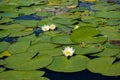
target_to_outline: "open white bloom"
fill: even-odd
[[[78,25],[74,27],[74,30],[78,29],[80,27]]]
[[[66,57],[71,56],[72,56],[75,51],[73,48],[68,46],[67,48],[66,46],[64,50],[62,50],[63,53]]]
[[[52,24],[49,26],[50,30],[54,30],[56,27],[56,25]]]
[[[49,25],[44,25],[44,27],[43,25],[41,29],[44,31],[49,31]]]

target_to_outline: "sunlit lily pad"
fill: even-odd
[[[54,12],[37,12],[36,15],[38,16],[45,17],[49,17],[54,15]]]
[[[7,30],[0,30],[0,38],[2,38],[7,36],[11,33]]]
[[[89,58],[88,58],[84,56],[76,55],[78,56],[74,56],[69,59],[68,60],[65,56],[61,56],[55,57],[53,61],[47,68],[54,71],[61,72],[74,72],[81,71],[86,69],[87,61],[88,63]]]
[[[16,20],[15,23],[20,23],[18,24],[24,25],[30,27],[36,27],[38,22],[40,21],[34,20]]]
[[[6,12],[4,13],[0,13],[1,16],[5,17],[14,18],[19,16],[19,13],[17,12]]]
[[[58,46],[56,44],[46,43],[38,43],[34,44],[27,50],[31,52],[36,52],[37,51],[38,52],[44,50],[48,50],[48,51],[52,49],[56,49],[54,48]]]
[[[95,73],[99,73],[103,75],[112,76],[120,76],[120,71],[119,66],[120,68],[120,63],[118,62],[117,62],[113,64],[112,64],[115,59],[116,58],[110,57],[105,57],[101,58],[96,58],[92,60],[89,61],[87,67],[89,71],[90,69],[90,71]]]
[[[107,27],[102,27],[98,28],[103,32],[100,32],[108,37],[108,40],[120,40],[120,36],[119,38],[120,34],[118,29],[114,27],[106,26]]]
[[[69,35],[61,35],[57,36],[52,37],[52,39],[51,39],[53,43],[60,44],[74,44],[74,42],[72,42]]]
[[[30,42],[28,41],[24,41],[22,42],[18,42],[11,44],[9,48],[8,47],[8,52],[9,50],[11,54],[21,53],[26,51],[30,46]]]
[[[0,52],[5,51],[3,50],[7,50],[10,45],[10,43],[6,42],[0,42]]]
[[[35,80],[33,79],[37,80],[41,80],[41,76],[45,73],[42,71],[35,71],[37,70],[33,71],[23,71],[9,70],[11,71],[7,71],[0,73],[0,76],[1,80],[25,80],[23,79],[30,80]]]
[[[7,18],[3,18],[0,20],[0,24],[3,23],[5,23],[13,21],[13,19]]]
[[[104,50],[97,54],[93,54],[92,56],[113,56],[117,55],[120,51],[119,49],[106,48]]]
[[[33,32],[33,30],[24,31],[26,30],[22,31],[18,31],[10,32],[12,33],[8,36],[11,37],[20,37],[32,34]]]
[[[120,12],[118,11],[108,11],[110,12],[104,11],[100,11],[102,12],[97,12],[96,15],[96,17],[109,18],[120,18]]]
[[[41,55],[37,56],[38,54],[39,53],[31,52],[24,52],[24,53],[13,55],[5,59],[5,61],[8,63],[4,66],[6,67],[17,70],[32,70],[39,69],[45,67],[51,63],[52,61],[52,57],[47,55]]]
[[[86,43],[98,43],[98,42],[104,42],[106,38],[103,37],[100,37],[100,36],[96,36],[97,35],[100,34],[100,30],[96,30],[95,28],[92,27],[82,27],[76,30],[75,30],[72,32],[71,36],[70,35],[72,41],[79,43],[86,42]],[[95,36],[96,36],[96,37]]]
[[[91,45],[82,44],[78,45],[72,45],[72,46],[75,50],[75,54],[92,54],[97,53],[103,50],[104,48],[102,46],[98,45]]]
[[[0,67],[0,73],[4,71],[5,69],[6,68]]]

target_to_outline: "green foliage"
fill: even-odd
[[[11,54],[21,53],[27,51],[27,50],[30,46],[30,41],[24,41],[22,42],[17,42],[13,44],[10,45],[8,49],[8,52],[9,50]]]
[[[89,58],[85,57],[86,56],[76,55],[78,56],[74,56],[69,59],[68,60],[65,56],[61,56],[55,57],[53,61],[47,68],[54,71],[61,72],[76,72],[81,71],[86,69],[87,61],[88,63]]]
[[[39,53],[31,52],[24,52],[24,53],[13,55],[5,59],[5,60],[7,63],[5,66],[12,69],[19,70],[32,70],[39,69],[45,67],[52,62],[52,57],[47,55],[41,55],[37,56],[38,54]]]
[[[9,70],[11,71],[7,71],[0,73],[0,76],[1,80],[22,80],[27,79],[32,80],[36,79],[37,80],[44,80],[45,79],[40,79],[43,78],[41,76],[45,73],[42,71],[36,71],[38,70],[30,71],[21,71],[13,70]],[[48,80],[46,78],[45,80]]]
[[[102,58],[98,58],[90,60],[88,64],[87,65],[88,70],[90,70],[90,71],[95,73],[99,73],[103,75],[112,76],[120,76],[120,72],[119,68],[120,66],[119,62],[114,63],[112,62],[116,59],[112,57],[100,57]]]

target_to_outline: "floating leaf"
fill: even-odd
[[[99,41],[100,39],[100,42],[102,38],[102,41],[105,41],[106,38],[102,37],[97,36],[99,37],[96,36],[96,35],[100,34],[100,30],[96,30],[95,28],[91,27],[82,27],[78,29],[73,31],[71,35],[70,36],[72,41],[79,43],[85,42],[90,43],[95,43]],[[96,37],[94,37],[95,35]]]
[[[109,12],[105,11],[100,11],[102,12],[97,12],[96,15],[96,17],[107,18],[120,18],[120,12],[118,11],[107,11]]]
[[[74,42],[72,42],[69,35],[61,35],[57,36],[52,37],[51,41],[52,39],[52,43],[61,44],[74,44]]]
[[[38,22],[40,21],[34,20],[16,20],[15,23],[20,23],[18,24],[24,25],[30,27],[36,27]]]
[[[45,17],[49,17],[54,15],[54,13],[52,12],[37,12],[36,15],[38,16]]]
[[[41,80],[41,76],[45,73],[42,71],[36,71],[38,70],[32,71],[23,71],[9,70],[11,71],[7,71],[0,73],[0,76],[1,80],[26,80],[24,79],[29,80],[35,80],[33,79],[37,80]],[[44,79],[43,78],[43,80],[44,80]]]
[[[86,69],[86,65],[89,59],[87,57],[78,55],[76,56],[74,56],[69,59],[68,59],[64,56],[62,56],[54,57],[54,60],[53,61],[47,68],[54,71],[61,72],[74,72],[81,71]]]
[[[38,43],[34,44],[27,50],[31,52],[36,52],[37,51],[38,52],[43,50],[47,50],[56,49],[54,48],[58,45],[55,44],[47,43]]]
[[[42,68],[48,66],[52,61],[52,57],[47,55],[41,55],[37,56],[38,54],[39,53],[31,52],[24,52],[24,53],[13,55],[9,57],[8,57],[4,60],[8,63],[4,66],[6,67],[17,70],[33,70]]]
[[[5,51],[1,53],[0,54],[0,58],[4,57],[5,56],[11,56],[10,52],[6,51]]]
[[[0,38],[2,38],[7,36],[11,33],[7,30],[0,30]]]
[[[102,51],[104,48],[102,46],[98,45],[87,45],[81,44],[79,45],[75,45],[71,46],[75,49],[75,54],[92,54]]]
[[[118,29],[114,27],[107,26],[106,27],[102,27],[98,28],[100,29],[102,34],[106,35],[108,38],[108,40],[120,40],[120,36],[119,38],[120,34]]]
[[[0,24],[3,23],[11,22],[13,20],[9,18],[3,18],[0,20]]]
[[[97,54],[93,54],[92,56],[113,56],[117,55],[120,51],[119,49],[106,48],[103,50],[103,51]]]
[[[11,37],[20,37],[32,34],[34,32],[32,31],[13,31],[15,32],[10,32],[12,33],[8,36]]]
[[[99,58],[96,58],[89,61],[87,67],[89,71],[90,69],[90,71],[95,73],[99,73],[103,75],[112,76],[120,76],[120,69],[119,71],[120,63],[118,62],[117,62],[113,64],[112,64],[115,59],[116,58],[110,57],[103,57]]]
[[[9,50],[11,54],[21,53],[26,51],[30,46],[30,42],[28,41],[24,41],[22,42],[18,42],[11,44],[9,48],[8,47],[8,52]]]
[[[19,13],[17,12],[6,12],[4,13],[0,13],[1,16],[5,17],[14,18],[19,16]]]
[[[4,71],[5,69],[6,68],[0,67],[0,73]]]
[[[10,45],[10,43],[6,42],[0,42],[0,52],[7,50]]]

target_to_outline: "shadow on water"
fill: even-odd
[[[70,73],[56,72],[43,68],[44,69],[40,69],[46,72],[44,75],[44,76],[49,78],[51,80],[120,80],[120,77],[116,77],[110,76],[112,77],[108,76],[110,77],[106,76],[105,76],[98,74],[92,73],[87,70],[82,71],[80,72]]]

